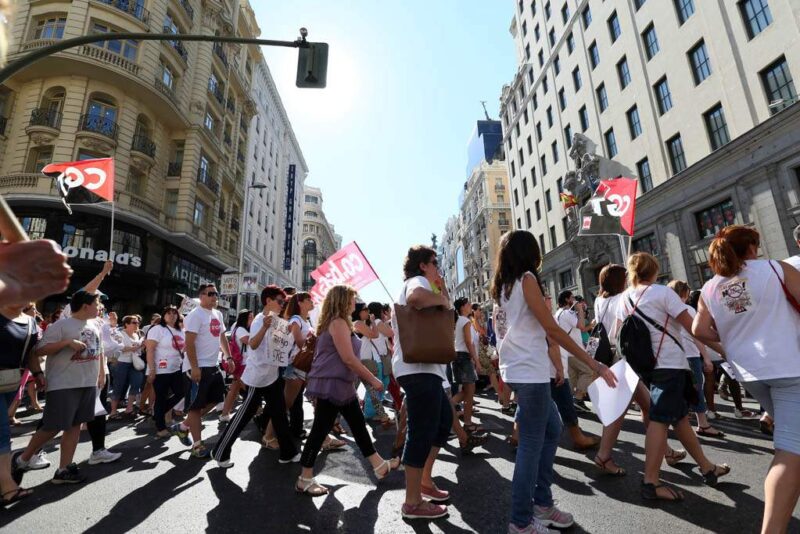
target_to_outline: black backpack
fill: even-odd
[[[608,304],[598,322],[592,330],[586,346],[586,350],[589,355],[597,361],[607,366],[611,366],[613,359],[613,353],[607,331],[603,323],[603,319],[608,311]]]
[[[665,329],[669,321],[669,315],[663,327],[638,309],[638,303],[648,288],[646,288],[635,304],[628,296],[628,301],[633,308],[632,312],[624,319],[618,333],[617,342],[618,349],[627,362],[638,375],[647,382],[653,371],[655,370],[658,354],[653,354],[650,332],[645,321],[663,333],[659,345],[659,352],[665,335],[669,336],[683,351],[683,347],[676,338]]]

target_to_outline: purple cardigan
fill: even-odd
[[[326,331],[319,335],[311,368],[307,375],[306,396],[311,399],[323,399],[339,406],[346,405],[357,398],[355,383],[357,376],[343,361],[336,348],[330,333]],[[351,338],[354,354],[360,354],[361,340],[352,334]]]

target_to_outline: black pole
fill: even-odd
[[[293,41],[285,41],[226,36],[160,33],[162,34],[121,32],[119,33],[106,33],[89,35],[68,39],[32,52],[8,64],[0,70],[0,84],[4,83],[7,79],[36,61],[53,54],[73,47],[96,42],[115,40],[150,40],[181,41],[222,42],[244,44],[254,44],[264,46],[274,46],[296,48],[309,48],[309,43],[304,38]]]

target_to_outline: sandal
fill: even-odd
[[[464,444],[459,443],[462,454],[466,454],[471,453],[472,449],[483,445],[488,441],[488,436],[484,435],[480,435],[468,433],[466,441]]]
[[[345,431],[343,428],[339,422],[335,423],[332,429],[332,432],[338,435],[342,435],[347,433]]]
[[[714,487],[718,484],[718,479],[730,473],[731,469],[727,464],[722,464],[720,465],[715,465],[713,469],[705,473],[702,473],[704,483],[709,486]]]
[[[382,480],[388,476],[391,472],[393,470],[397,469],[400,463],[399,458],[392,458],[392,460],[383,460],[381,464],[376,468],[372,469],[378,481]],[[385,473],[383,470],[385,467]]]
[[[686,458],[687,454],[688,453],[684,450],[677,451],[673,449],[665,454],[665,460],[669,466],[673,466],[677,464]]]
[[[33,490],[20,487],[9,491],[2,494],[2,505],[6,506],[19,501],[23,499],[28,497],[33,494]],[[14,494],[9,499],[5,496],[10,494]]]
[[[594,457],[594,462],[601,471],[603,475],[604,474],[610,475],[616,477],[621,477],[626,475],[626,471],[625,469],[614,464],[613,460],[611,456],[605,460],[601,460],[598,455]],[[615,467],[609,467],[608,463],[612,463]]]
[[[329,451],[336,450],[340,449],[346,445],[345,441],[334,438],[328,437],[322,446],[321,451]]]
[[[297,492],[307,494],[313,497],[321,496],[328,493],[328,489],[318,483],[313,477],[309,479],[299,476],[295,485],[295,489]]]
[[[485,433],[485,429],[474,423],[470,423],[472,424],[464,425],[464,429],[467,433],[474,434],[480,434]]]
[[[706,426],[702,426],[698,427],[695,431],[696,435],[705,437],[718,438],[724,438],[725,434],[715,428],[715,432],[709,432],[709,428],[710,429],[714,428],[711,425]]]
[[[279,450],[280,446],[277,444],[278,442],[277,438],[267,439],[266,437],[262,437],[262,447],[271,450]]]
[[[682,492],[664,484],[643,483],[641,493],[643,498],[647,500],[683,501],[684,497]],[[660,495],[657,490],[663,488],[669,492],[669,496]]]

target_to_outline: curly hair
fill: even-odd
[[[326,295],[322,304],[317,327],[317,337],[326,331],[330,325],[335,319],[340,318],[346,321],[348,328],[352,330],[352,323],[349,309],[351,300],[356,297],[357,293],[355,289],[347,285],[335,285]]]

